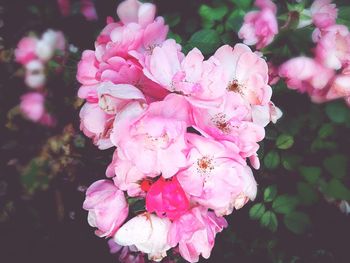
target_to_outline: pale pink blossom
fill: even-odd
[[[144,27],[153,22],[155,18],[156,9],[155,5],[154,5],[150,3],[142,3],[136,0],[128,0],[124,1],[118,6],[117,11],[118,16],[123,24],[136,23]]]
[[[41,60],[45,62],[49,61],[54,56],[56,51],[59,50],[63,52],[65,48],[65,39],[63,33],[59,31],[55,31],[50,29],[46,31],[45,31],[42,36],[37,43],[35,51],[38,58]]]
[[[44,106],[45,100],[44,95],[38,92],[30,92],[21,96],[20,110],[25,116],[25,117],[34,122],[39,122],[44,115],[45,113],[45,104]]]
[[[15,57],[16,61],[24,65],[31,61],[32,60],[36,59],[36,54],[35,52],[38,39],[34,37],[25,37],[21,39],[15,51]]]
[[[265,133],[262,126],[251,121],[251,106],[247,104],[239,93],[229,92],[226,97],[223,104],[218,108],[210,107],[212,108],[194,108],[193,112],[195,128],[207,134],[220,141],[229,141],[233,143],[242,157],[245,158],[255,154],[259,147],[258,142],[264,138]]]
[[[101,149],[106,149],[112,147],[113,145],[110,140],[109,136],[112,129],[113,122],[114,120],[114,116],[107,113],[101,109],[97,103],[92,103],[86,102],[81,109],[79,114],[81,121],[80,128],[84,133],[87,137],[92,138],[94,143]]]
[[[279,73],[280,76],[285,79],[286,83],[289,88],[298,90],[302,93],[307,92],[311,93],[315,90],[322,90],[327,86],[334,76],[334,71],[323,66],[315,60],[311,58],[305,57],[297,57],[289,60],[284,63],[280,66]]]
[[[218,216],[231,214],[234,207],[237,209],[243,206],[241,198],[244,198],[244,204],[250,199],[254,200],[257,190],[255,181],[251,170],[242,160],[238,154],[234,154],[232,149],[212,139],[206,138],[196,135],[188,134],[187,136],[190,146],[190,150],[188,154],[188,168],[178,173],[177,177],[185,192],[191,195],[191,199],[197,202],[203,206],[214,210]]]
[[[160,218],[165,216],[171,220],[173,220],[186,213],[190,206],[189,201],[184,191],[175,176],[167,180],[161,177],[155,182],[151,186],[147,193],[146,198],[146,208],[148,212],[155,212]]]
[[[112,141],[123,153],[126,158],[132,161],[137,168],[144,173],[149,173],[162,174],[164,178],[168,178],[174,175],[186,162],[185,154],[183,152],[186,148],[184,136],[187,127],[188,119],[188,105],[185,99],[180,96],[172,95],[168,95],[163,102],[153,102],[146,110],[138,103],[130,103],[121,113],[116,115],[112,136],[111,134]]]
[[[223,68],[224,76],[222,79],[222,83],[226,88],[228,92],[233,92],[239,94],[252,105],[265,105],[271,100],[272,90],[268,83],[268,67],[266,62],[256,54],[251,51],[250,48],[242,44],[236,44],[233,48],[227,45],[222,46],[215,52],[214,57],[219,60],[220,64]]]
[[[207,259],[210,257],[211,251],[214,246],[216,234],[228,226],[226,220],[222,217],[218,217],[212,212],[208,212],[207,209],[200,207],[194,207],[193,209],[176,220],[172,224],[168,236],[168,243],[173,247],[179,245],[179,252],[184,259],[190,262],[198,262],[200,254]]]
[[[167,239],[168,234],[171,223],[169,219],[165,218],[160,218],[152,214],[141,214],[131,219],[124,224],[116,233],[114,237],[115,242],[123,246],[134,246],[140,251],[148,254],[148,258],[158,262],[162,260],[166,255],[166,251],[170,249]]]
[[[312,3],[312,4],[310,9],[313,22],[317,28],[325,28],[329,26],[333,25],[336,23],[337,13],[338,11],[335,4],[332,3],[332,0],[317,0]]]
[[[109,180],[100,180],[93,183],[87,190],[86,194],[86,198],[83,205],[83,208],[88,211],[88,222],[92,227],[96,227],[98,229],[94,232],[101,237],[106,237],[113,236],[114,234],[124,222],[128,215],[129,208],[124,195],[124,192],[119,189]]]
[[[322,31],[322,35],[318,42],[315,50],[316,58],[326,66],[333,69],[337,70],[341,69],[343,65],[350,62],[350,33],[347,27],[343,25],[335,25],[326,28]]]
[[[261,1],[257,0],[254,4],[262,9],[258,11],[251,11],[246,14],[244,18],[244,22],[241,28],[238,33],[238,36],[242,39],[245,44],[250,45],[256,45],[256,49],[261,49],[268,45],[273,41],[274,37],[278,32],[278,25],[276,15],[276,8],[275,4],[271,1],[263,0],[265,1]]]
[[[126,159],[121,156],[120,151],[116,150],[114,151],[112,163],[108,166],[106,172],[106,176],[112,178],[116,186],[120,189],[127,192],[129,196],[133,197],[140,196],[144,196],[144,193],[141,187],[141,181],[147,177],[154,177],[158,175],[143,174],[131,161]]]

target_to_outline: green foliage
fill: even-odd
[[[294,211],[294,212],[287,214],[284,218],[284,223],[288,229],[296,234],[300,234],[304,232],[309,225],[311,224],[310,219],[308,215],[302,212],[300,212]]]
[[[282,134],[280,135],[279,135],[276,141],[276,144],[277,148],[285,150],[291,148],[294,143],[294,138],[291,136],[286,134]]]
[[[273,209],[276,213],[287,214],[294,210],[297,204],[297,200],[295,197],[287,195],[280,195],[273,201],[272,206]]]
[[[305,179],[306,180],[310,183],[315,184],[320,177],[321,175],[321,168],[314,166],[301,166],[299,170],[301,174]]]
[[[191,47],[196,47],[201,50],[203,54],[207,55],[212,53],[220,46],[221,42],[220,36],[217,31],[210,29],[204,29],[199,31],[198,31],[192,35],[190,39],[189,38],[189,43]]]
[[[338,199],[345,200],[350,200],[350,190],[338,179],[331,179],[325,186],[325,190],[324,188],[325,193],[331,197]]]
[[[278,224],[277,218],[275,213],[271,211],[266,211],[262,216],[260,219],[260,223],[262,226],[267,228],[273,232],[275,232],[277,230]]]
[[[318,194],[314,187],[313,187],[309,184],[303,182],[299,182],[297,186],[298,196],[298,200],[301,204],[309,206],[317,202],[318,200]]]
[[[334,101],[336,102],[331,102],[326,105],[326,111],[327,115],[333,122],[338,123],[342,123],[349,122],[350,120],[350,112],[348,108],[343,102],[339,101]]]
[[[249,215],[251,219],[256,220],[260,219],[263,215],[266,209],[264,204],[262,203],[259,203],[255,204],[251,207],[249,211]]]
[[[325,159],[323,163],[326,169],[333,177],[337,178],[341,178],[345,176],[346,175],[347,165],[347,159],[345,155],[339,154],[335,154],[337,155],[330,156]]]
[[[272,185],[265,188],[264,193],[264,201],[267,202],[272,202],[275,198],[277,194],[277,187],[276,185]]]
[[[247,10],[251,7],[253,1],[251,0],[229,0],[232,2],[240,9]]]
[[[280,162],[280,158],[279,153],[273,150],[269,152],[268,152],[265,157],[264,160],[264,165],[269,169],[276,169],[278,166]]]

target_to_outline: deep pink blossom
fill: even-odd
[[[30,92],[21,96],[20,110],[27,118],[35,122],[39,122],[44,115],[45,113],[45,104],[44,106],[45,100],[44,95],[38,92]]]
[[[155,212],[160,218],[165,216],[170,219],[173,220],[177,218],[186,212],[189,208],[189,201],[184,191],[178,181],[176,176],[166,180],[161,176],[156,182],[152,184],[146,196],[146,208],[148,212]]]

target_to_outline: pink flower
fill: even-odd
[[[312,3],[310,10],[313,22],[315,26],[322,29],[323,28],[334,25],[336,23],[337,13],[338,11],[335,4],[331,4],[332,0],[317,0]]]
[[[197,202],[203,206],[214,210],[217,215],[227,215],[232,213],[233,208],[239,209],[250,199],[254,200],[257,190],[256,183],[250,169],[242,160],[239,155],[234,153],[234,149],[230,148],[211,139],[202,137],[197,135],[187,134],[188,140],[192,147],[188,154],[188,164],[189,168],[178,173],[177,177],[185,192],[191,195],[191,199]],[[244,202],[240,199],[244,198]]]
[[[209,212],[205,209],[201,207],[196,207],[173,222],[169,230],[168,239],[170,246],[175,247],[179,243],[179,250],[182,257],[189,262],[198,262],[200,254],[207,259],[210,257],[211,251],[214,246],[216,233],[223,231],[221,230],[227,226],[227,221],[222,217],[217,217],[213,212]]]
[[[220,108],[194,108],[193,112],[195,128],[208,134],[218,140],[225,141],[229,141],[233,143],[242,157],[245,158],[255,154],[259,147],[258,142],[264,138],[265,133],[263,127],[251,121],[251,107],[243,99],[239,93],[229,92]]]
[[[289,88],[298,90],[303,93],[306,92],[313,92],[313,90],[321,90],[325,88],[332,79],[334,75],[333,71],[323,66],[316,61],[310,58],[304,57],[297,57],[292,59],[291,59],[281,65],[279,70],[279,74],[281,77],[286,79],[286,82]]]
[[[105,149],[109,148],[113,146],[111,142],[109,137],[112,127],[114,119],[113,115],[108,114],[101,109],[97,103],[92,103],[86,102],[81,109],[79,114],[81,121],[80,128],[84,133],[87,137],[92,138],[95,144],[101,149]]]
[[[124,196],[123,191],[119,190],[111,181],[107,180],[99,180],[94,183],[87,189],[86,196],[83,206],[85,210],[89,211],[88,217],[88,221],[91,226],[98,228],[95,232],[97,236],[104,237],[113,236],[114,234],[124,222],[128,215],[128,205]]]
[[[31,60],[36,59],[36,53],[35,53],[37,42],[38,41],[36,38],[32,37],[26,37],[22,38],[17,47],[15,51],[15,55],[16,61],[24,65],[31,61]]]
[[[116,115],[113,131],[111,137],[115,146],[119,147],[123,154],[127,159],[132,161],[137,168],[144,173],[161,174],[164,178],[168,178],[174,175],[180,168],[185,166],[186,160],[185,156],[183,152],[186,148],[184,136],[187,127],[189,106],[183,97],[174,95],[168,95],[162,102],[153,102],[145,111],[139,103],[130,103],[121,113]]]
[[[148,258],[158,262],[162,260],[162,258],[166,256],[166,251],[170,249],[167,239],[168,234],[171,223],[169,219],[165,218],[160,218],[152,214],[143,214],[135,217],[131,219],[122,226],[116,233],[114,237],[115,242],[123,246],[134,246],[140,251],[148,254]]]
[[[118,16],[123,24],[135,23],[139,24],[144,27],[153,22],[153,21],[155,17],[156,9],[155,5],[154,5],[150,3],[142,3],[136,0],[125,0],[118,6],[117,11]]]
[[[350,97],[350,66],[349,68],[345,68],[342,72],[342,73],[337,75],[334,80],[330,86],[330,88],[325,96],[327,100],[331,100],[341,98],[345,98]]]
[[[137,167],[133,165],[131,161],[124,159],[121,155],[118,150],[115,150],[112,163],[109,165],[106,171],[106,176],[112,178],[116,186],[120,189],[127,192],[129,196],[134,197],[144,195],[144,193],[141,187],[141,181],[148,176],[149,177],[155,177],[156,175],[150,176],[152,175],[147,175],[141,172]]]
[[[222,79],[222,85],[226,86],[227,91],[236,93],[240,95],[248,102],[253,105],[265,105],[270,101],[272,93],[271,87],[268,84],[268,70],[267,63],[261,58],[250,50],[250,48],[242,44],[236,44],[233,48],[227,45],[222,46],[215,52],[214,56],[220,63],[224,72],[224,76]]]
[[[250,45],[256,45],[256,49],[261,49],[268,45],[272,42],[274,37],[278,32],[278,25],[276,17],[276,6],[270,1],[265,0],[263,1],[256,1],[254,4],[262,9],[259,11],[252,11],[248,12],[245,16],[243,25],[239,31],[238,36],[242,39],[245,44]]]
[[[173,220],[177,218],[183,214],[188,210],[190,205],[185,193],[182,188],[175,176],[167,180],[162,177],[159,178],[156,182],[152,184],[146,196],[146,208],[148,212],[155,212],[160,218],[165,216],[170,219]]]
[[[38,92],[30,92],[21,96],[20,110],[25,116],[25,117],[34,122],[39,122],[44,115],[45,113],[45,108],[44,104],[45,100],[44,95]]]
[[[343,25],[335,25],[326,28],[322,32],[322,36],[318,42],[315,50],[317,59],[321,62],[326,66],[333,69],[337,70],[341,68],[345,64],[350,62],[350,35],[349,31],[347,27]]]
[[[87,20],[91,21],[96,20],[98,19],[96,11],[95,6],[92,0],[80,0],[81,8],[80,7],[81,12]]]

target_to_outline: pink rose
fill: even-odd
[[[45,105],[44,107],[45,100],[44,95],[38,92],[30,92],[21,96],[20,110],[27,118],[35,122],[39,122],[44,115],[45,113]]]
[[[243,39],[243,42],[248,45],[256,45],[256,49],[261,49],[268,45],[272,42],[274,37],[278,32],[278,25],[276,15],[276,6],[270,1],[256,1],[255,5],[262,9],[259,11],[251,11],[246,14],[244,18],[244,22],[241,28],[238,33],[239,38]]]
[[[310,10],[313,22],[315,26],[322,29],[335,24],[336,23],[337,13],[338,11],[335,4],[331,4],[332,0],[317,0],[312,3]]]
[[[147,175],[141,172],[137,167],[133,165],[131,161],[126,159],[121,156],[120,152],[116,149],[113,155],[113,159],[111,164],[107,168],[106,172],[106,176],[112,178],[116,186],[120,189],[127,192],[129,196],[133,197],[140,196],[144,195],[141,185],[142,180],[146,178],[146,176],[150,177],[154,177],[158,175]]]
[[[226,87],[227,91],[239,94],[248,102],[253,105],[265,105],[270,101],[272,93],[271,87],[268,84],[268,67],[266,61],[250,50],[250,48],[242,44],[236,44],[233,48],[227,45],[222,46],[215,52],[214,56],[220,63],[224,71],[224,78],[222,78],[222,84]]]
[[[341,68],[345,64],[350,62],[350,33],[347,27],[343,25],[335,25],[326,28],[322,32],[322,36],[318,42],[315,50],[317,59],[326,66],[333,69],[337,70]]]
[[[207,259],[210,257],[211,251],[214,246],[216,233],[223,231],[221,230],[227,226],[227,221],[222,217],[217,217],[213,212],[209,212],[205,209],[201,207],[194,207],[194,208],[173,222],[169,230],[168,239],[170,246],[174,247],[178,245],[181,256],[186,260],[190,262],[198,262],[200,254]]]
[[[153,21],[155,17],[156,9],[155,5],[154,5],[150,3],[142,3],[136,0],[125,0],[118,6],[117,11],[118,16],[123,24],[136,23],[137,23],[144,27],[153,22]]]
[[[100,180],[93,183],[87,190],[86,194],[86,198],[83,204],[83,208],[88,211],[88,221],[90,226],[98,228],[95,232],[97,236],[104,237],[113,236],[114,234],[124,222],[128,215],[128,205],[124,196],[124,192],[118,189],[111,181],[107,180]]]
[[[28,63],[30,61],[34,59],[36,59],[36,53],[35,53],[37,42],[38,41],[36,38],[32,37],[25,37],[21,39],[15,51],[15,55],[16,61],[24,65]]]
[[[242,207],[249,199],[254,199],[256,194],[257,188],[252,172],[239,155],[233,153],[234,149],[226,147],[231,145],[224,145],[214,140],[196,135],[188,134],[187,137],[191,148],[188,154],[188,168],[178,173],[177,177],[185,192],[191,195],[191,199],[197,202],[203,206],[214,210],[217,215],[227,215],[231,213],[234,207],[237,209]],[[244,198],[244,204],[242,204],[241,198]]]
[[[183,97],[172,94],[166,97],[164,101],[154,102],[145,110],[139,103],[131,103],[119,114],[115,117],[114,127],[111,136],[112,141],[122,152],[127,159],[132,161],[137,168],[144,173],[161,174],[164,178],[168,178],[172,176],[181,168],[185,166],[186,161],[185,154],[182,152],[187,148],[184,137],[187,128],[189,107],[186,101]]]
[[[146,208],[148,212],[155,212],[160,217],[166,216],[168,218],[172,220],[177,218],[186,212],[189,208],[189,202],[184,191],[175,176],[167,180],[162,177],[159,178],[156,182],[152,184],[146,196]]]
[[[297,57],[287,61],[281,65],[279,69],[279,73],[280,77],[285,78],[287,83],[288,87],[292,89],[296,89],[303,93],[306,92],[311,92],[315,89],[320,90],[324,89],[332,79],[334,75],[333,71],[323,66],[319,63],[311,58],[303,57]]]

